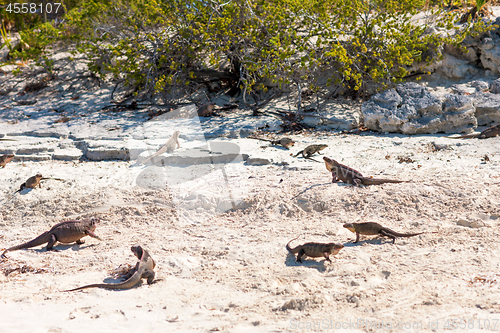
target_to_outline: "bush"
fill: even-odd
[[[438,7],[426,8],[424,0],[350,0],[271,0],[223,1],[181,0],[157,1],[153,0],[101,1],[89,0],[74,8],[66,16],[65,33],[78,43],[78,51],[88,54],[91,61],[90,69],[104,78],[109,77],[122,81],[136,92],[150,98],[161,93],[166,101],[189,94],[201,84],[218,80],[225,87],[250,93],[264,92],[273,85],[281,90],[309,88],[315,91],[342,87],[344,93],[363,91],[366,85],[376,83],[382,87],[402,79],[407,73],[407,68],[416,62],[427,61],[424,56],[430,48],[439,54],[439,47],[445,43],[458,45],[466,35],[486,30],[482,22],[455,27],[456,14]],[[421,13],[421,23],[417,25],[414,16]],[[427,34],[429,25],[439,29]]]

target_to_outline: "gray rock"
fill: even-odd
[[[466,51],[464,52],[458,47],[453,45],[449,45],[449,44],[444,46],[444,53],[448,54],[454,57],[462,60],[466,60],[469,62],[476,62],[479,58],[475,47],[473,46],[477,45],[477,42],[469,42],[464,41],[461,46],[465,47]]]
[[[485,81],[480,80],[476,80],[471,82],[470,81],[470,85],[475,88],[476,88],[477,91],[485,91],[489,89],[489,83]]]
[[[272,162],[268,159],[264,158],[248,158],[245,164],[250,165],[256,166],[263,165],[267,165],[271,163]]]
[[[500,79],[497,79],[491,83],[490,88],[490,92],[494,94],[499,94],[500,92]]]
[[[82,151],[78,149],[74,148],[67,148],[65,149],[59,149],[54,152],[52,156],[52,159],[57,160],[70,161],[75,160],[79,160],[83,155]]]
[[[52,156],[47,154],[42,154],[38,155],[16,155],[13,159],[13,161],[47,161],[52,159]]]
[[[482,64],[484,68],[489,69],[495,74],[500,74],[500,45],[497,43],[493,48],[489,48],[489,44],[486,45],[482,44],[479,46],[482,52],[480,58]]]
[[[83,140],[75,143],[78,148],[82,150],[84,154],[88,159],[93,161],[112,160],[130,160],[130,155],[129,151],[124,142],[113,140]]]
[[[492,123],[492,122],[496,123],[500,122],[500,95],[494,94],[487,92],[479,92],[473,95],[474,101],[474,105],[476,109],[475,116],[477,120],[478,125],[487,125]]]
[[[441,66],[438,67],[437,70],[445,75],[450,78],[458,78],[460,79],[465,77],[474,75],[478,73],[478,69],[473,66],[469,65],[469,60],[464,60],[460,59],[448,54],[444,54],[441,62]]]
[[[413,82],[408,82],[397,86],[395,90],[391,89],[373,96],[372,99],[363,104],[362,109],[365,126],[373,130],[387,132],[401,132],[407,134],[418,134],[444,132],[453,133],[466,131],[470,132],[470,127],[477,127],[477,122],[474,114],[475,110],[470,96],[450,94],[445,96],[443,101],[432,94],[428,89]]]

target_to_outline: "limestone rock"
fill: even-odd
[[[499,94],[500,92],[500,79],[497,79],[491,83],[490,88],[490,92],[494,94]]]
[[[407,134],[419,134],[443,132],[447,133],[470,132],[471,127],[475,128],[477,124],[473,102],[471,96],[450,94],[445,96],[443,101],[431,93],[428,89],[413,82],[398,85],[396,89],[390,89],[374,96],[362,106],[362,110],[365,126],[373,130],[387,132],[401,132]]]
[[[496,37],[497,38],[484,38],[478,46],[481,51],[480,59],[482,64],[484,68],[489,69],[495,74],[500,74],[500,38]]]
[[[460,79],[465,77],[474,75],[478,73],[478,69],[470,65],[468,60],[459,59],[451,55],[445,53],[441,62],[441,66],[437,68],[439,72],[443,73],[445,75],[450,78],[458,78]]]
[[[480,125],[488,125],[492,123],[500,123],[500,95],[487,92],[479,92],[474,95],[474,105],[476,109],[475,115],[477,119],[477,123]]]

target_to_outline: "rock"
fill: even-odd
[[[463,42],[461,46],[465,47],[467,52],[463,52],[460,48],[453,45],[445,45],[444,48],[444,53],[445,53],[461,60],[466,60],[471,63],[477,61],[479,57],[478,56],[476,49],[471,45],[474,45],[478,43],[473,41],[468,43],[466,38],[466,41]]]
[[[490,88],[490,92],[494,94],[499,94],[500,92],[500,79],[497,79],[491,83]]]
[[[396,89],[390,89],[374,96],[361,107],[365,126],[373,130],[387,132],[401,132],[405,134],[418,134],[443,132],[450,133],[469,131],[471,126],[475,128],[477,124],[474,114],[475,110],[470,96],[463,96],[452,94],[446,95],[442,101],[431,93],[428,89],[413,82],[398,85]]]
[[[444,54],[441,62],[441,66],[438,67],[437,70],[442,73],[446,76],[450,78],[460,78],[460,79],[465,77],[474,75],[478,73],[478,69],[470,65],[468,60],[459,59],[453,56],[448,54]]]
[[[484,68],[489,69],[496,75],[500,74],[500,43],[480,43],[479,47],[481,51],[480,59],[482,64]],[[490,38],[485,38],[488,39]]]
[[[475,115],[478,125],[488,125],[492,123],[500,123],[500,95],[494,94],[487,92],[479,92],[473,95],[474,101],[474,106],[476,110]]]
[[[130,155],[128,149],[123,142],[118,141],[114,140],[83,140],[83,141],[75,143],[76,146],[83,151],[84,155],[90,160],[94,161],[111,160],[130,160]]]
[[[483,92],[488,90],[489,88],[489,83],[485,81],[480,80],[477,80],[470,82],[470,85],[476,89],[478,91],[483,91]]]
[[[264,158],[248,158],[245,164],[250,165],[256,166],[263,165],[267,165],[271,163],[272,162],[268,159]]]

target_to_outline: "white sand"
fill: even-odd
[[[273,157],[274,161],[290,161],[290,165],[246,166],[240,163],[229,178],[238,180],[225,187],[235,193],[241,188],[238,209],[218,214],[205,208],[203,201],[227,195],[207,184],[220,184],[221,170],[181,184],[180,188],[189,189],[194,205],[187,207],[173,201],[183,197],[166,189],[147,189],[136,186],[137,175],[147,167],[131,167],[132,162],[13,162],[1,170],[0,245],[6,248],[32,239],[59,222],[70,219],[97,216],[103,221],[96,231],[103,241],[87,237],[84,245],[57,245],[58,252],[48,252],[42,247],[8,253],[9,259],[0,262],[1,332],[190,332],[195,331],[254,332],[338,331],[361,332],[442,331],[475,332],[489,323],[491,331],[500,331],[500,245],[498,241],[500,216],[500,137],[483,140],[452,140],[440,136],[356,135],[320,135],[314,137],[294,136],[298,142],[292,152],[297,152],[311,142],[328,144],[325,154],[360,171],[367,176],[394,178],[412,181],[408,183],[361,187],[333,184],[323,164],[292,158],[289,151],[272,148],[258,148],[263,144],[247,138],[230,141],[252,151],[252,157]],[[95,289],[66,293],[59,291],[91,283],[116,282],[109,275],[119,265],[137,262],[129,247],[137,243],[144,245],[156,261],[156,283],[122,291]],[[346,246],[329,264],[320,258],[308,258],[298,265],[285,248],[287,241],[301,235],[292,245],[308,241],[337,242]],[[388,238],[364,237],[359,244],[352,244],[355,235],[341,227],[344,222],[375,221],[400,232],[436,232],[398,240],[394,246]],[[19,193],[10,200],[6,200],[26,178],[37,172],[67,181],[46,180],[41,189]],[[430,141],[452,145],[451,150],[431,151]],[[468,319],[466,329],[452,329],[452,319]],[[399,156],[410,157],[415,163],[399,163]],[[480,160],[486,153],[491,161],[485,164]],[[7,271],[25,265],[29,270]],[[480,282],[489,276],[491,284]]]

